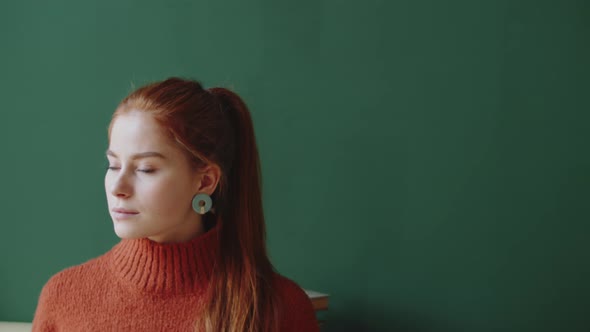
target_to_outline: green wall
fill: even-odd
[[[474,1],[460,0],[384,1],[303,0],[297,1],[58,1],[7,1],[0,3],[0,152],[0,196],[2,211],[0,234],[0,320],[31,321],[41,286],[58,271],[104,253],[118,241],[113,232],[103,188],[107,123],[115,106],[134,86],[175,75],[196,78],[208,86],[231,86],[246,99],[253,114],[262,160],[265,204],[271,256],[279,271],[307,288],[332,294],[326,331],[588,331],[590,324],[590,224],[590,156],[587,149],[590,136],[590,6],[587,1]]]

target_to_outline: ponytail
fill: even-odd
[[[251,115],[244,101],[236,94],[226,88],[212,88],[208,91],[218,100],[221,112],[226,114],[233,135],[229,156],[226,161],[226,172],[225,181],[221,181],[218,196],[214,197],[220,204],[218,216],[220,243],[218,263],[210,285],[210,301],[204,306],[203,326],[207,332],[227,331],[236,332],[278,331],[279,316],[276,295],[272,284],[274,269],[268,257],[266,245],[266,234],[262,200],[262,187],[260,163]]]

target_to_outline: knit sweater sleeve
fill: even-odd
[[[283,276],[278,276],[277,284],[277,288],[283,303],[283,318],[280,325],[281,327],[280,332],[319,332],[319,327],[311,301],[301,287],[293,281]]]

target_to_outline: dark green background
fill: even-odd
[[[588,1],[436,1],[322,1],[316,0],[282,1],[7,1],[0,3],[0,152],[1,213],[0,320],[31,321],[41,286],[58,271],[104,253],[119,240],[113,233],[103,186],[107,124],[116,104],[135,86],[176,75],[198,79],[208,87],[220,85],[235,89],[248,103],[253,114],[262,159],[265,207],[271,256],[279,271],[304,287],[332,294],[326,331],[590,331],[589,153],[590,125],[590,6]]]

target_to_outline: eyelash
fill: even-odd
[[[156,171],[153,169],[146,169],[142,170],[138,170],[138,171],[149,174],[149,173],[153,173]],[[111,166],[107,167],[107,171],[110,170],[116,170],[120,168],[116,167],[109,167]]]

